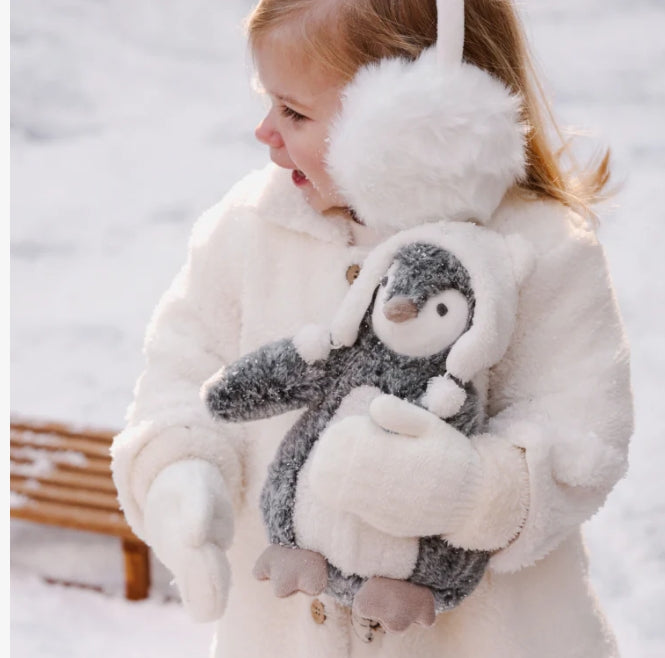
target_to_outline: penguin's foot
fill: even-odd
[[[253,575],[259,580],[270,580],[276,596],[282,598],[300,591],[313,596],[320,594],[326,588],[328,577],[328,566],[324,557],[316,552],[300,548],[271,544],[259,557],[253,569]]]
[[[390,579],[383,577],[373,577],[366,581],[358,591],[353,602],[353,613],[359,617],[379,622],[386,632],[404,632],[412,623],[430,627],[435,622],[435,603],[433,594],[429,588],[406,581]]]

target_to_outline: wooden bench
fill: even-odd
[[[109,450],[114,433],[107,431],[75,429],[56,423],[37,423],[13,418],[10,422],[10,517],[36,522],[115,536],[121,538],[125,572],[125,597],[131,600],[141,600],[148,596],[150,585],[149,551],[147,546],[133,534],[120,509],[111,475]]]

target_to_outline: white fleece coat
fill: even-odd
[[[627,443],[632,432],[632,404],[627,346],[600,244],[578,216],[554,202],[528,201],[507,197],[487,224],[501,233],[520,233],[536,250],[536,266],[521,293],[516,333],[505,357],[491,372],[487,389],[491,439],[522,448],[528,470],[526,519],[517,537],[495,553],[480,586],[457,608],[439,615],[433,628],[414,627],[400,635],[377,634],[373,642],[365,644],[353,630],[348,612],[324,596],[326,622],[317,625],[310,614],[311,599],[303,593],[278,600],[268,584],[253,579],[251,569],[267,542],[257,503],[267,469],[279,442],[298,413],[233,427],[213,423],[199,396],[200,385],[223,364],[271,340],[291,335],[307,323],[329,323],[349,286],[346,276],[349,265],[360,264],[379,236],[369,229],[339,217],[323,217],[309,208],[285,171],[271,165],[241,181],[222,202],[203,215],[193,230],[187,263],[163,298],[148,329],[145,349],[147,366],[137,385],[127,427],[113,442],[113,469],[121,504],[136,534],[144,537],[143,508],[149,486],[160,470],[182,458],[199,457],[219,466],[235,505],[235,539],[228,555],[232,566],[232,587],[226,612],[218,625],[216,656],[228,658],[381,656],[385,658],[407,657],[502,658],[609,658],[618,654],[590,588],[579,525],[596,512],[626,468]],[[475,533],[501,534],[500,522],[483,524],[493,511],[491,497],[477,502]],[[418,513],[405,498],[402,517],[409,518]],[[501,477],[496,478],[496,498],[501,499]]]

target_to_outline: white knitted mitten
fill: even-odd
[[[158,558],[173,574],[185,608],[193,620],[203,622],[217,619],[224,613],[230,585],[230,566],[225,552],[230,546],[233,535],[233,510],[229,494],[219,470],[208,462],[201,459],[187,459],[169,465],[155,478],[147,494],[144,511],[145,536]]]
[[[382,395],[372,401],[368,416],[350,416],[328,427],[321,436],[314,450],[309,475],[312,491],[321,501],[334,508],[355,514],[372,526],[389,535],[408,537],[443,535],[454,545],[479,550],[493,550],[503,547],[517,534],[525,517],[528,504],[528,476],[522,451],[497,437],[482,435],[470,439],[429,411],[392,396]]]

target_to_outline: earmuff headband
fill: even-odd
[[[437,0],[437,40],[436,47],[439,64],[444,67],[453,67],[461,63],[464,43],[464,0]]]

